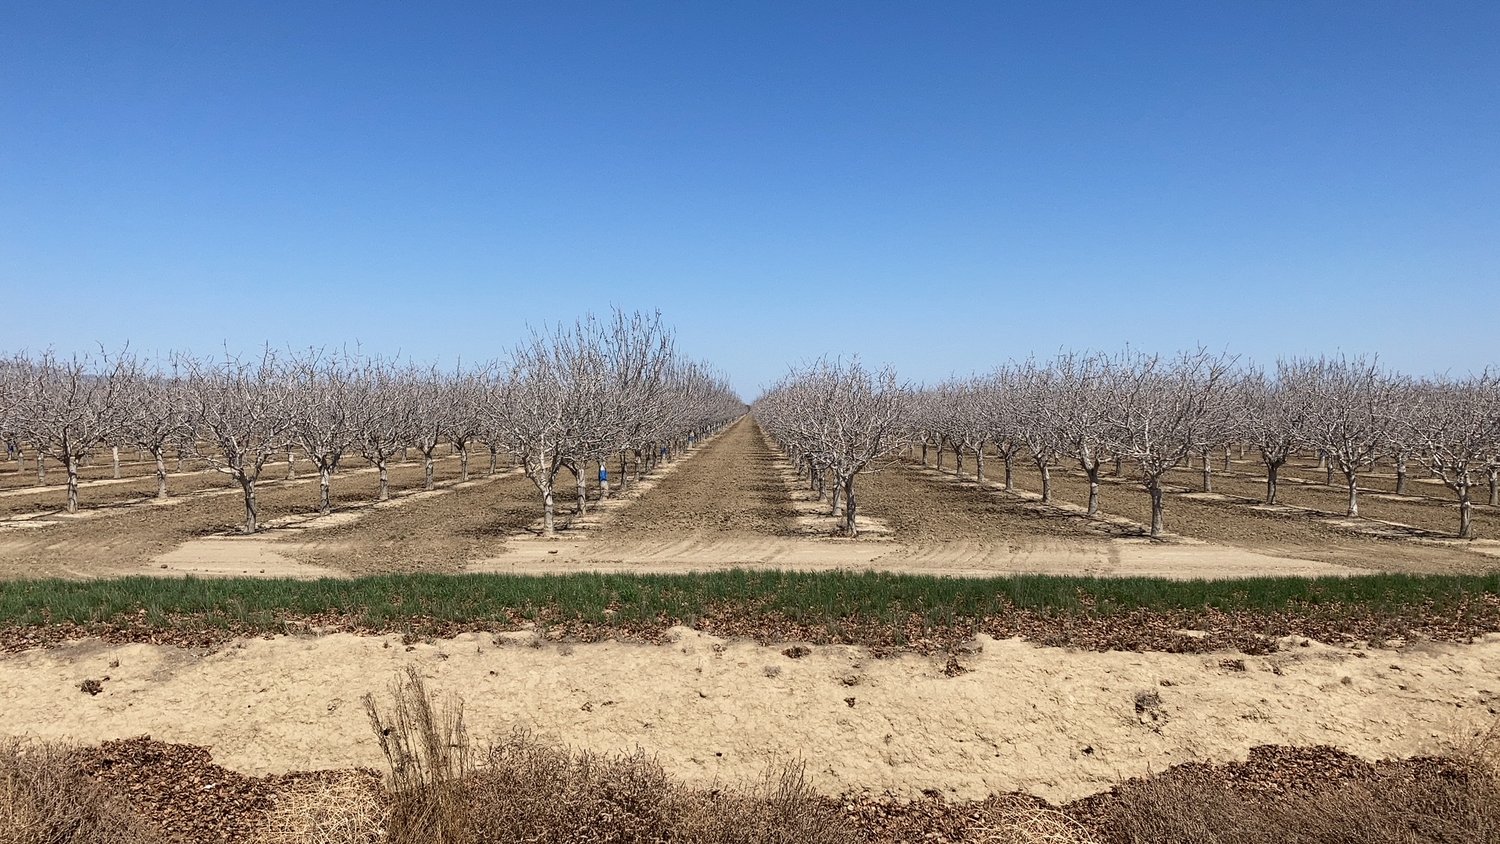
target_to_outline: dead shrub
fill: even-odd
[[[388,715],[381,712],[372,695],[366,695],[363,700],[371,725],[390,771],[389,840],[393,844],[456,844],[470,840],[463,779],[469,768],[469,740],[464,723],[462,701],[456,697],[436,699],[427,690],[419,673],[411,667],[392,685],[392,707]]]
[[[743,788],[691,789],[674,782],[656,760],[643,752],[599,754],[546,742],[521,729],[497,740],[484,753],[472,753],[463,723],[461,702],[454,698],[435,703],[417,674],[410,670],[392,687],[395,701],[388,716],[367,696],[365,705],[391,769],[390,810],[386,840],[394,844],[604,844],[808,844],[854,844],[857,839],[835,807],[813,794],[800,766],[786,766]]]
[[[82,773],[83,759],[78,749],[54,743],[0,738],[0,844],[154,844],[162,839],[103,786]]]
[[[265,828],[256,844],[374,844],[381,841],[386,825],[387,810],[379,786],[362,777],[344,776],[331,781],[317,781],[302,783],[277,796],[273,807],[264,818]]]

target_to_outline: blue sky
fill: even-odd
[[[1279,355],[1366,350],[1407,371],[1468,370],[1500,361],[1500,3],[1226,3],[421,3],[10,3],[0,14],[0,291],[6,302],[0,349],[134,345],[139,350],[346,344],[440,361],[496,357],[528,326],[618,306],[662,310],[689,352],[718,364],[747,398],[793,362],[825,353],[859,354],[922,381],[1064,347],[1172,349],[1200,343],[1268,361]]]

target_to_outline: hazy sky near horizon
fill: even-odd
[[[1269,362],[1279,355],[1372,351],[1407,372],[1467,371],[1500,361],[1500,2],[685,3],[10,3],[0,18],[0,349],[82,350],[130,341],[138,351],[359,344],[443,363],[497,357],[530,326],[619,307],[662,310],[685,350],[722,368],[747,399],[798,359],[852,353],[925,381],[1065,348],[1172,350],[1201,343]]]

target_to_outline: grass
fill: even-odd
[[[1471,636],[1477,627],[1500,629],[1500,575],[1388,575],[1200,581],[1030,575],[988,579],[968,579],[882,573],[733,571],[676,575],[573,574],[534,576],[496,575],[386,575],[347,580],[132,578],[92,581],[37,580],[0,583],[0,629],[34,629],[58,626],[231,630],[241,634],[284,631],[290,621],[308,621],[376,631],[416,629],[434,632],[464,626],[512,627],[527,622],[629,630],[705,623],[732,617],[749,626],[759,618],[808,629],[847,629],[852,625],[899,627],[905,632],[966,626],[1003,618],[1119,620],[1149,614],[1171,614],[1177,622],[1210,614],[1218,619],[1286,615],[1323,621],[1345,619],[1462,622]]]
[[[577,574],[529,576],[495,575],[380,575],[349,580],[215,579],[135,577],[93,581],[39,580],[0,583],[0,624],[36,625],[64,621],[80,624],[127,620],[145,613],[150,617],[208,614],[246,620],[279,616],[354,615],[377,625],[411,617],[454,622],[515,618],[533,620],[544,614],[596,623],[652,621],[667,618],[690,623],[715,606],[742,605],[806,621],[915,613],[935,623],[951,618],[976,618],[1016,609],[1061,613],[1110,614],[1142,609],[1160,611],[1207,608],[1228,612],[1271,612],[1293,607],[1366,607],[1383,610],[1450,606],[1482,595],[1500,595],[1500,575],[1375,575],[1358,577],[1266,578],[1226,581],[1182,581],[1147,578],[1102,578],[1035,575],[979,579],[876,573],[753,571],[735,570],[702,574],[667,575]]]

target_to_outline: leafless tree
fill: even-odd
[[[1134,352],[1122,353],[1111,368],[1106,402],[1113,441],[1109,448],[1137,465],[1151,501],[1151,537],[1158,537],[1163,533],[1163,476],[1219,436],[1212,426],[1224,417],[1228,391],[1227,377],[1233,360],[1201,348],[1170,360]]]
[[[354,448],[362,434],[353,411],[358,392],[355,372],[357,363],[347,356],[320,350],[310,350],[289,359],[282,377],[285,381],[290,440],[306,455],[319,474],[319,513],[326,515],[331,511],[331,487],[332,477],[344,455]]]
[[[1348,493],[1347,516],[1358,517],[1358,473],[1371,465],[1388,450],[1401,387],[1399,380],[1383,370],[1372,357],[1295,359],[1285,364],[1283,375],[1288,387],[1299,393],[1294,400],[1305,403],[1307,435],[1312,445],[1324,452],[1344,476]]]
[[[843,535],[857,537],[857,505],[855,478],[876,460],[896,453],[910,427],[913,391],[888,367],[872,374],[857,359],[848,362],[824,359],[801,371],[796,370],[757,402],[756,411],[759,419],[762,402],[767,406],[763,425],[768,425],[774,437],[777,431],[790,430],[790,437],[811,440],[811,448],[819,455],[813,459],[826,466],[843,498]]]
[[[1109,386],[1112,375],[1110,359],[1098,354],[1063,353],[1050,367],[1056,372],[1053,387],[1056,404],[1054,415],[1057,441],[1062,451],[1077,461],[1089,483],[1087,514],[1092,517],[1098,513],[1101,466],[1109,454],[1112,430],[1108,409]]]
[[[141,371],[129,381],[124,398],[126,412],[123,427],[124,438],[154,459],[157,484],[157,499],[168,498],[168,477],[166,454],[169,447],[176,449],[179,455],[190,447],[193,437],[191,403],[185,384],[173,360],[166,369],[159,367]]]
[[[407,407],[403,415],[411,422],[411,444],[422,454],[424,470],[424,490],[432,490],[435,486],[434,478],[436,453],[451,426],[452,410],[443,375],[434,367],[423,368],[411,367],[405,379]]]
[[[1273,382],[1261,369],[1248,369],[1235,383],[1234,400],[1239,412],[1240,426],[1244,439],[1258,450],[1266,467],[1266,504],[1277,505],[1279,471],[1307,443],[1306,427],[1308,391],[1296,385],[1295,381],[1301,374],[1300,369],[1278,364],[1278,376]]]
[[[1471,488],[1478,483],[1478,473],[1489,471],[1496,459],[1496,446],[1500,441],[1500,377],[1491,371],[1462,380],[1434,379],[1419,383],[1409,393],[1410,400],[1401,427],[1428,470],[1457,495],[1460,514],[1458,537],[1473,539]]]
[[[376,358],[361,361],[345,399],[348,409],[348,423],[356,436],[354,443],[363,458],[376,468],[378,475],[377,501],[389,500],[389,464],[411,439],[415,426],[412,416],[414,403],[408,399],[415,385],[411,380],[412,370],[399,368],[394,362]]]
[[[242,488],[245,510],[245,534],[255,533],[259,528],[256,484],[271,457],[286,449],[292,426],[289,390],[276,355],[268,348],[255,358],[244,359],[228,354],[221,361],[185,358],[186,385],[191,402],[191,415],[199,434],[205,441],[197,453],[214,468],[228,475]]]
[[[1016,423],[1016,436],[1023,443],[1040,475],[1042,484],[1042,503],[1052,502],[1051,467],[1057,463],[1062,447],[1059,419],[1060,401],[1056,372],[1051,368],[1038,365],[1033,359],[1014,367],[1014,390],[1012,400]]]
[[[64,359],[47,350],[36,361],[19,366],[15,379],[12,416],[13,422],[22,439],[30,442],[38,453],[39,472],[43,458],[50,457],[62,464],[67,474],[67,512],[77,512],[78,505],[79,465],[92,451],[121,432],[125,422],[126,405],[122,395],[135,375],[135,359],[125,351],[114,357],[77,355]]]

